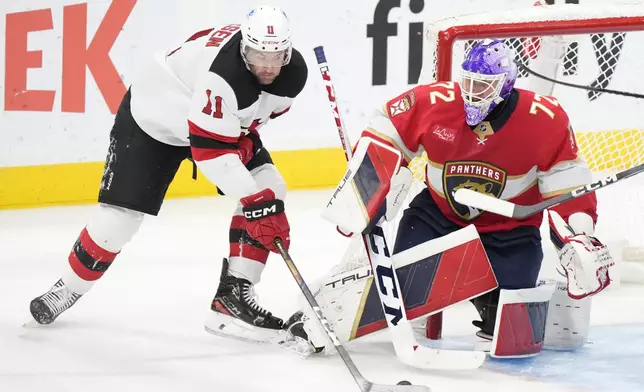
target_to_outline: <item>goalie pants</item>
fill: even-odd
[[[539,228],[532,226],[523,226],[510,231],[486,233],[479,235],[499,284],[499,289],[518,289],[535,287],[541,266],[543,255]],[[405,210],[399,225],[394,248],[394,253],[400,252],[422,243],[445,235],[463,228],[446,219],[434,202],[428,190],[424,189],[411,202],[409,208]]]

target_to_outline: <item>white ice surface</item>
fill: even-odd
[[[139,233],[118,257],[107,274],[85,297],[49,327],[25,328],[21,326],[29,318],[28,301],[47,290],[55,282],[73,244],[94,206],[0,211],[0,391],[23,392],[204,391],[263,391],[298,392],[359,391],[338,356],[303,359],[287,352],[219,338],[203,332],[203,323],[218,282],[222,257],[228,253],[227,231],[233,203],[225,197],[167,200],[158,218],[147,217]],[[403,379],[430,386],[434,392],[459,391],[525,391],[611,391],[622,392],[644,390],[644,376],[639,375],[644,354],[644,286],[623,284],[596,297],[593,305],[591,343],[578,353],[545,353],[536,359],[510,362],[490,361],[477,371],[430,372],[408,368],[397,361],[385,332],[347,346],[361,372],[374,382],[393,383]],[[290,192],[287,207],[292,228],[292,256],[306,279],[311,281],[320,276],[341,257],[348,241],[337,234],[332,226],[318,217],[332,190]],[[280,257],[272,254],[258,290],[262,303],[281,317],[288,317],[296,308],[301,294]],[[444,336],[468,335],[476,331],[469,322],[477,316],[470,304],[463,304],[445,312]]]

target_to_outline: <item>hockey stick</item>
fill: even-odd
[[[368,254],[374,273],[377,277],[376,281],[379,295],[396,354],[403,363],[413,367],[431,369],[467,369],[480,367],[485,359],[485,353],[473,351],[445,350],[434,349],[420,345],[414,337],[412,327],[407,317],[401,290],[383,233],[382,227],[383,217],[370,232],[362,235],[364,244]],[[338,107],[335,93],[323,47],[319,46],[314,49],[322,77],[325,82],[329,100],[332,108],[338,132],[345,152],[345,157],[349,160],[352,154],[350,144],[345,131]],[[384,285],[384,281],[389,281],[394,286],[388,290]]]
[[[321,75],[325,83],[329,102],[331,107],[338,132],[347,162],[352,158],[352,152],[351,145],[348,139],[348,136],[344,130],[343,124],[336,100],[335,90],[331,78],[323,46],[314,47],[314,50]]]
[[[644,99],[644,94],[640,94],[631,92],[616,90],[609,89],[577,84],[566,82],[549,77],[539,73],[529,68],[523,64],[519,61],[515,61],[515,64],[529,74],[539,78],[543,79],[552,83],[559,84],[565,86],[594,92],[599,94],[604,93],[624,96],[642,99]]]
[[[289,254],[285,248],[280,238],[276,238],[274,242],[280,254],[284,260],[306,299],[329,338],[355,380],[362,392],[431,392],[429,387],[417,385],[391,385],[375,384],[367,380],[360,372],[344,347],[330,326],[329,322],[322,313],[320,307]]]
[[[518,205],[511,202],[490,196],[467,189],[460,189],[455,192],[454,199],[459,203],[507,217],[519,219],[526,218],[555,205],[577,198],[635,175],[644,172],[644,163],[633,167],[610,176],[605,177],[595,182],[577,188],[573,190],[555,197],[533,205]]]

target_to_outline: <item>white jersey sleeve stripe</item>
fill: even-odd
[[[237,154],[226,154],[213,159],[200,161],[196,161],[198,166],[206,178],[222,190],[225,195],[240,199],[250,195],[259,192],[256,181],[248,170],[243,164]]]
[[[374,135],[390,142],[398,149],[402,152],[404,157],[407,162],[410,162],[413,158],[421,156],[423,151],[420,148],[416,153],[408,149],[403,141],[394,125],[388,117],[380,112],[377,112],[377,115],[372,118],[368,124],[367,131],[374,134]]]
[[[592,174],[590,170],[583,159],[576,159],[578,160],[559,162],[549,170],[545,172],[539,171],[537,173],[539,189],[544,198],[546,198],[563,193],[570,189],[592,182]]]

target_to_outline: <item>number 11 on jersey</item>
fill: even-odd
[[[214,96],[214,112],[213,109],[213,98],[211,98],[211,90],[206,90],[207,100],[207,105],[203,108],[202,112],[207,115],[214,116],[212,117],[220,119],[223,117],[222,106],[222,96]]]

